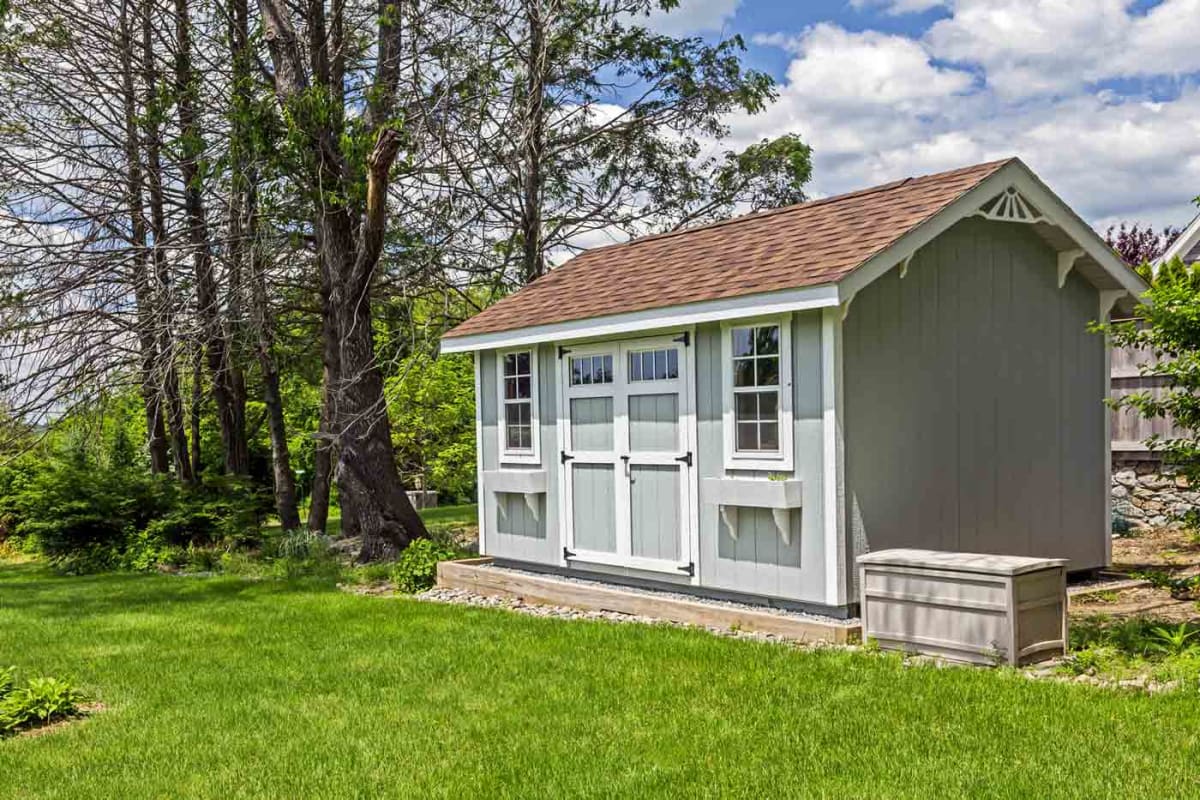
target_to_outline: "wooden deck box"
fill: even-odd
[[[1053,559],[892,548],[859,557],[863,641],[874,639],[881,647],[982,664],[1025,664],[1064,654],[1067,641],[1066,559]]]

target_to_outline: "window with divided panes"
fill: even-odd
[[[777,324],[731,329],[733,365],[733,391],[736,451],[748,453],[780,452],[780,328]]]
[[[504,441],[506,452],[531,453],[533,449],[533,379],[530,350],[504,354],[502,369],[504,413]]]

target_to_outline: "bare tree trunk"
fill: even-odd
[[[130,217],[133,252],[133,280],[137,314],[137,331],[140,352],[141,390],[146,421],[147,439],[151,472],[156,475],[166,474],[170,467],[169,454],[162,413],[162,401],[155,379],[158,358],[156,338],[154,334],[154,303],[148,275],[147,226],[143,201],[143,179],[137,125],[137,102],[133,79],[133,43],[127,0],[122,0],[119,20],[120,52],[127,176],[127,203]]]
[[[327,332],[332,324],[332,314],[329,304],[329,292],[326,284],[322,290],[322,336],[323,360],[322,403],[314,457],[313,483],[310,495],[310,506],[308,520],[308,530],[326,533],[334,462],[333,422],[336,416],[334,384],[338,373],[337,364],[339,356],[336,336]],[[323,285],[328,282],[323,278]]]
[[[166,421],[170,436],[170,448],[176,474],[181,483],[192,484],[198,476],[189,459],[189,451],[175,350],[175,302],[165,250],[166,228],[162,175],[159,83],[154,46],[153,0],[141,0],[142,74],[145,93],[143,123],[146,159],[146,180],[150,198],[150,231],[153,236],[153,288],[158,344],[157,349],[160,362],[157,368],[166,409]]]
[[[191,443],[191,470],[195,481],[199,482],[202,470],[201,425],[203,398],[203,348],[197,343],[193,348],[192,361],[192,377],[190,411]]]
[[[522,241],[522,282],[527,283],[541,276],[544,271],[542,224],[542,205],[544,144],[546,123],[545,116],[545,81],[548,57],[545,33],[547,20],[542,16],[553,12],[545,7],[542,0],[526,0],[526,20],[529,30],[529,48],[526,65],[526,93],[522,137],[521,177],[522,199],[520,226]]]
[[[196,286],[197,312],[207,364],[210,373],[220,428],[226,472],[242,476],[249,471],[245,437],[244,416],[238,413],[236,378],[231,368],[229,346],[222,328],[217,287],[198,162],[204,148],[197,120],[194,98],[196,79],[191,59],[191,26],[187,0],[175,0],[174,6],[176,30],[175,75],[176,104],[183,150],[180,164],[189,244],[193,250]]]

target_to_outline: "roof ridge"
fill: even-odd
[[[700,225],[632,238],[625,241],[587,249],[546,274],[552,274],[594,253],[599,253],[652,241],[659,241],[678,236],[764,218],[863,197],[896,189],[913,182],[946,178],[951,175],[989,167],[998,167],[1014,161],[1016,156],[918,176],[910,176],[874,186],[767,210],[751,212],[737,216]]]

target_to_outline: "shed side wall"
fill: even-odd
[[[900,547],[1069,558],[1072,571],[1105,565],[1106,457],[1103,398],[1106,394],[1104,341],[1086,328],[1098,316],[1099,292],[1073,271],[1059,290],[1056,255],[1027,225],[971,219],[962,222],[916,253],[903,280],[895,269],[857,294],[844,325],[844,374],[848,527],[856,553]]]
[[[504,464],[506,470],[544,470],[547,475],[547,492],[537,500],[539,514],[531,513],[522,495],[494,494],[481,486],[479,500],[483,504],[484,550],[486,555],[554,565],[560,564],[561,550],[558,499],[559,463],[556,431],[557,411],[555,378],[557,365],[555,351],[551,345],[537,346],[538,362],[538,387],[541,465]],[[476,446],[485,472],[497,470],[499,466],[498,396],[496,351],[481,351],[479,355],[481,397],[476,399],[481,405],[482,439]]]

